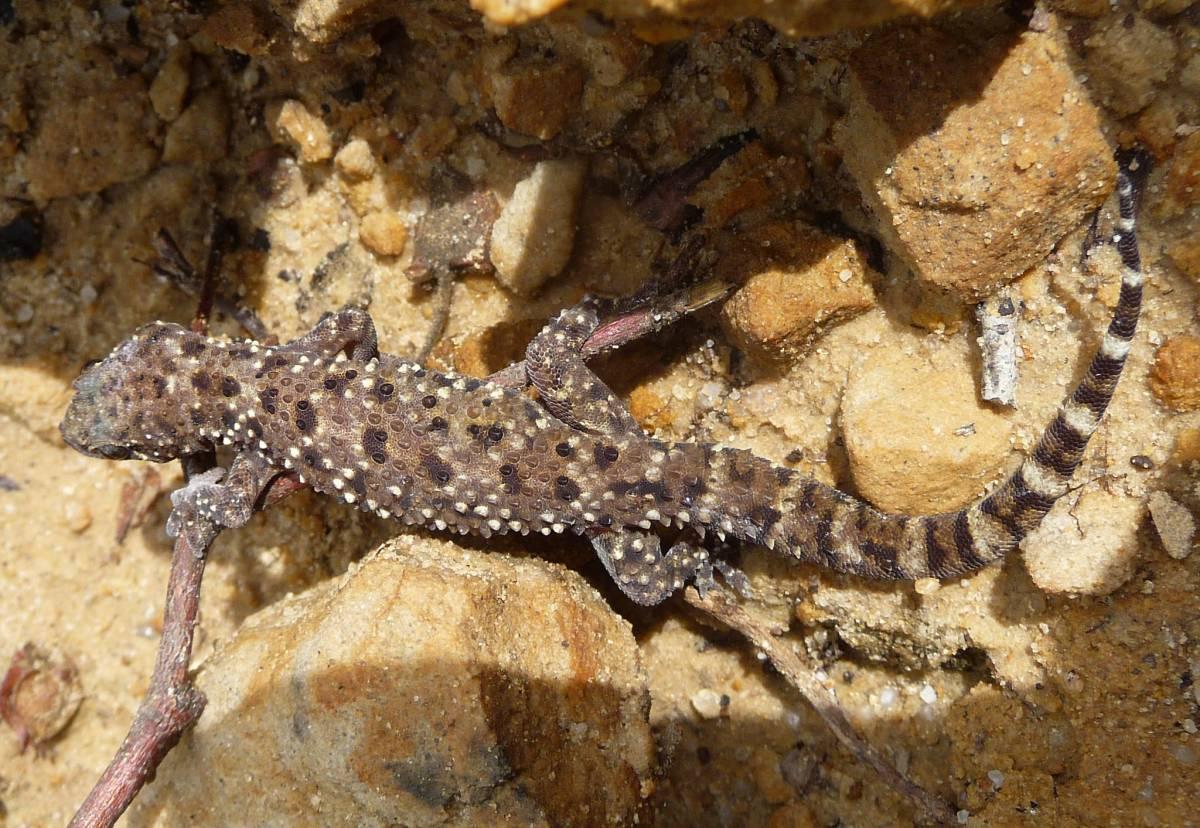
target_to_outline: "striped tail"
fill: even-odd
[[[797,479],[783,485],[776,508],[783,518],[766,528],[756,540],[833,569],[879,579],[949,578],[978,570],[1012,552],[1068,489],[1071,478],[1114,393],[1130,348],[1140,313],[1143,277],[1136,235],[1134,187],[1127,171],[1122,167],[1118,178],[1119,216],[1115,241],[1122,261],[1120,297],[1109,327],[1081,382],[1062,405],[1030,455],[1005,483],[979,502],[960,511],[920,517],[886,515],[845,494],[811,480]]]

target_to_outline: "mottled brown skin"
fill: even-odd
[[[525,363],[541,404],[519,391],[482,380],[430,371],[399,358],[378,354],[372,320],[362,310],[348,309],[327,317],[307,336],[279,347],[206,338],[173,324],[146,325],[75,382],[76,393],[61,427],[68,444],[90,455],[163,461],[226,444],[237,452],[225,481],[206,476],[175,495],[223,526],[242,526],[271,476],[291,470],[310,486],[377,514],[431,527],[483,534],[573,531],[588,536],[621,589],[640,604],[658,603],[691,578],[703,589],[712,583],[712,562],[703,548],[683,540],[663,554],[654,523],[713,530],[839,570],[878,579],[944,578],[972,572],[1012,551],[1064,492],[1116,387],[1139,315],[1142,277],[1135,238],[1132,187],[1122,173],[1118,247],[1124,264],[1120,300],[1098,354],[1029,457],[1004,485],[976,504],[955,513],[917,517],[885,515],[852,497],[743,451],[705,444],[654,440],[643,433],[620,400],[585,366],[578,352],[598,322],[589,305],[565,311],[530,344]]]

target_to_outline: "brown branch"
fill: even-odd
[[[200,590],[208,551],[222,527],[193,515],[187,530],[180,532],[174,544],[163,621],[163,631],[150,686],[135,715],[129,731],[118,751],[69,824],[71,828],[110,828],[124,812],[145,784],[152,779],[160,763],[202,713],[206,702],[202,693],[192,684],[188,673],[199,607]],[[286,475],[273,482],[263,499],[263,509],[301,487],[294,477]],[[189,477],[214,465],[211,458],[187,458],[184,469]]]
[[[774,666],[814,709],[839,741],[852,755],[872,769],[883,782],[908,800],[928,818],[940,824],[955,824],[956,812],[945,802],[911,781],[897,769],[875,748],[853,729],[832,694],[815,677],[811,668],[805,664],[790,647],[785,646],[764,626],[757,622],[736,603],[729,591],[718,585],[702,599],[693,587],[685,590],[685,599],[689,605],[711,616],[740,633],[767,656]]]

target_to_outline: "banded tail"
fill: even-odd
[[[1140,313],[1143,278],[1136,235],[1134,186],[1124,166],[1118,175],[1119,216],[1115,241],[1122,262],[1120,297],[1108,329],[1081,382],[1065,401],[1031,453],[1016,472],[994,492],[973,505],[956,512],[916,517],[887,515],[835,489],[798,476],[782,484],[772,512],[778,519],[761,526],[755,540],[805,560],[817,562],[833,569],[879,579],[947,578],[973,572],[1007,555],[1039,523],[1057,499],[1066,493],[1091,436],[1096,430],[1116,388],[1131,345]]]

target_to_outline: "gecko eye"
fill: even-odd
[[[120,460],[127,459],[130,455],[130,450],[126,447],[114,445],[106,445],[99,447],[99,451],[106,459],[115,460]]]
[[[100,358],[95,358],[87,361],[83,366],[82,371],[85,371],[89,369],[102,361]]]

